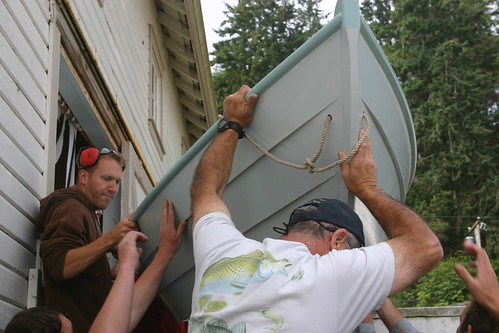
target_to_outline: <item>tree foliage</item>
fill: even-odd
[[[418,147],[418,157],[415,181],[408,195],[407,202],[421,214],[429,219],[431,225],[438,234],[448,253],[460,248],[467,229],[479,215],[491,228],[490,236],[495,237],[490,242],[489,252],[497,253],[497,233],[492,234],[498,221],[499,198],[497,189],[499,184],[498,160],[499,143],[498,136],[499,114],[497,109],[499,68],[499,42],[497,34],[497,4],[490,0],[376,0],[363,2],[363,14],[381,43],[401,82],[413,115]]]
[[[318,8],[318,1],[308,0],[240,0],[237,5],[231,6],[225,2],[226,9],[225,13],[227,17],[216,32],[223,40],[214,44],[213,58],[212,63],[215,67],[214,80],[216,99],[220,108],[225,97],[239,89],[240,85],[244,83],[253,86],[317,31],[321,28],[320,20],[323,16]]]
[[[454,265],[458,263],[466,266],[469,259],[470,258],[461,251],[457,251],[454,256],[445,259],[440,262],[437,267],[421,278],[411,287],[399,293],[392,298],[398,307],[409,307],[416,306],[421,307],[442,306],[467,302],[471,299],[466,286],[463,281],[454,270]],[[492,265],[497,273],[499,270],[499,259],[491,260]],[[468,269],[472,276],[476,274],[476,269]]]

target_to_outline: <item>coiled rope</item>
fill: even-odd
[[[319,157],[323,149],[328,130],[333,118],[330,114],[327,115],[322,132],[321,139],[319,144],[312,158],[305,158],[305,161],[303,165],[293,163],[282,160],[273,155],[267,150],[257,143],[245,132],[245,136],[248,140],[251,143],[264,154],[276,162],[283,165],[302,170],[308,170],[309,173],[323,172],[329,170],[350,159],[355,154],[366,139],[371,129],[371,123],[366,113],[362,112],[362,117],[366,124],[366,129],[350,153],[338,160],[326,166],[319,168],[316,167],[315,163]]]

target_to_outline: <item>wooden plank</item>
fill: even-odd
[[[49,1],[43,1],[43,4],[39,0],[38,5],[33,5],[33,0],[22,0],[23,5],[32,22],[46,45],[49,45],[49,26],[48,22],[49,8]],[[44,5],[44,7],[39,6]]]
[[[13,174],[8,171],[4,165],[0,161],[0,196],[2,196],[13,206],[25,216],[34,219],[38,212],[39,204],[39,200],[29,191],[25,188]]]
[[[23,5],[20,1],[3,1],[6,8],[10,13],[16,24],[21,31],[24,39],[26,39],[30,45],[34,50],[40,61],[44,66],[45,69],[47,69],[48,50],[48,24],[46,29],[47,29],[45,37],[41,36],[39,32],[33,23],[31,19]]]
[[[0,330],[4,330],[7,325],[15,314],[20,311],[24,309],[24,307],[19,307],[12,304],[1,299],[0,300]]]
[[[2,98],[0,98],[0,114],[3,114],[0,118],[0,127],[6,134],[25,155],[35,166],[42,173],[43,155],[43,148],[39,142],[37,141],[20,120],[12,111]]]
[[[4,132],[3,130],[0,130],[0,143],[2,147],[2,153],[0,156],[0,162],[31,192],[38,198],[42,198],[42,172],[36,168],[33,164]]]
[[[24,65],[24,66],[30,73],[42,91],[45,90],[47,67],[43,64],[48,60],[44,59],[40,59],[40,55],[37,55],[34,49],[30,45],[14,20],[9,14],[4,6],[0,1],[0,12],[5,12],[5,16],[0,21],[0,31],[4,36],[4,37]]]
[[[25,66],[21,61],[21,60],[5,39],[3,35],[0,34],[0,61],[6,70],[15,80],[18,87],[34,107],[40,111],[37,112],[42,112],[46,99],[46,87],[44,86],[37,85],[37,81]],[[46,81],[47,75],[44,71],[42,80]]]
[[[0,264],[4,265],[10,269],[15,270],[17,274],[26,279],[28,278],[29,269],[35,267],[35,259],[36,257],[34,253],[29,251],[24,247],[13,239],[8,236],[4,233],[0,231],[0,253],[2,253],[0,260]]]
[[[33,223],[30,219],[34,221],[34,217],[26,217],[7,201],[3,193],[0,197],[0,210],[2,213],[2,219],[0,223],[1,231],[9,235],[24,246],[34,253],[36,249],[36,240],[38,236]],[[38,211],[38,207],[37,205],[36,214]]]
[[[8,72],[7,72],[0,63],[0,77],[2,78],[0,81],[0,96],[21,121],[40,145],[43,145],[43,141],[44,125],[42,117],[33,107],[29,102],[21,91],[17,88],[17,84],[13,81]]]
[[[0,294],[4,300],[11,302],[13,304],[21,307],[26,306],[27,296],[27,279],[22,277],[15,273],[11,270],[4,266],[0,264],[0,281],[3,281],[0,284]]]

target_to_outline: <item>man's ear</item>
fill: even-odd
[[[83,185],[87,183],[88,182],[88,178],[89,174],[85,169],[80,169],[78,173],[78,183],[83,184]]]
[[[468,324],[466,333],[472,333],[472,326],[469,324]]]
[[[332,233],[329,243],[330,250],[342,250],[347,249],[347,245],[346,241],[347,241],[348,232],[345,228],[341,228]]]

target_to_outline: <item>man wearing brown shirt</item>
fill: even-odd
[[[96,211],[106,209],[118,191],[125,163],[121,155],[112,150],[105,148],[99,149],[91,147],[82,150],[79,155],[79,169],[77,182],[75,186],[55,191],[41,201],[39,214],[36,220],[37,227],[42,234],[40,252],[44,265],[44,273],[47,305],[65,310],[72,322],[76,333],[87,332],[104,302],[112,284],[111,272],[106,254],[118,244],[127,232],[137,229],[137,224],[129,220],[129,215],[116,224],[109,232],[102,234],[99,220],[96,215]]]

